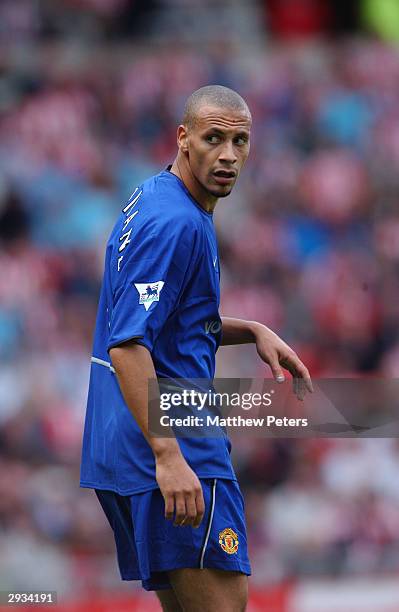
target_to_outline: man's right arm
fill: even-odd
[[[197,476],[185,461],[176,438],[163,438],[150,435],[148,427],[148,379],[157,379],[151,355],[147,348],[133,341],[129,341],[110,349],[111,361],[116,373],[121,391],[128,407],[142,431],[154,454],[156,465],[156,479],[165,501],[165,517],[170,520],[175,515],[175,525],[190,525],[198,527],[203,517],[205,509],[201,484]]]

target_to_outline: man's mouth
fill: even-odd
[[[217,170],[212,173],[215,179],[215,180],[218,184],[225,185],[229,184],[235,180],[236,176],[236,172],[231,170],[232,171],[226,170]]]

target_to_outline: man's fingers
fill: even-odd
[[[299,376],[293,376],[293,387],[294,393],[296,396],[298,400],[303,401],[304,398],[306,394],[306,390],[303,379],[298,377]]]
[[[189,494],[177,493],[173,495],[167,495],[164,497],[165,501],[165,518],[171,521],[174,517],[174,526],[192,526],[195,528],[199,527],[205,512],[205,506],[202,488],[198,489]]]
[[[179,498],[179,502],[176,502],[176,510],[175,525],[182,526],[192,526],[197,528],[200,524],[204,515],[205,509],[202,488],[197,492],[193,491],[193,492],[184,496],[184,515],[182,518],[183,508],[183,502],[180,506],[180,497]]]
[[[293,376],[292,381],[293,388],[293,392],[295,396],[298,396],[298,380],[296,376]]]
[[[303,378],[300,378],[294,375],[293,380],[293,387],[294,393],[299,400],[302,402],[306,394],[307,389],[306,384]]]
[[[197,514],[195,519],[193,523],[193,527],[195,528],[199,527],[200,524],[203,518],[205,511],[205,505],[203,495],[202,486],[200,490],[197,494],[195,499],[196,505]]]
[[[191,494],[187,496],[186,497],[185,501],[186,505],[186,519],[184,522],[184,526],[188,525],[193,526],[195,519],[196,521],[197,515],[197,510],[195,496],[194,494]]]
[[[302,385],[304,384],[306,388],[309,392],[313,393],[313,387],[309,371],[308,370],[304,364],[298,359],[298,364],[296,367]]]
[[[277,358],[275,359],[269,359],[269,365],[271,369],[276,382],[281,383],[285,381],[285,377],[282,368],[281,368]]]
[[[293,376],[303,380],[306,388],[309,392],[313,392],[313,387],[309,371],[303,363],[295,353],[283,359],[281,363],[288,369]]]
[[[175,510],[176,508],[175,516],[174,525],[179,526],[183,524],[186,519],[187,521],[186,512],[186,503],[185,498],[183,493],[175,493]]]
[[[165,504],[165,518],[168,520],[172,520],[174,515],[174,496],[170,494],[168,494],[164,496]]]

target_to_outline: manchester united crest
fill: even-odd
[[[229,554],[233,554],[237,552],[239,543],[238,539],[238,535],[231,528],[227,528],[219,533],[219,543],[221,547],[225,552]]]

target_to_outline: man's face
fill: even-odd
[[[195,124],[186,131],[185,136],[189,166],[193,176],[203,189],[216,198],[224,197],[229,195],[249,154],[250,144],[249,139],[250,135],[251,119],[250,115],[243,110],[235,110],[219,108],[214,106],[204,105],[199,110]]]

